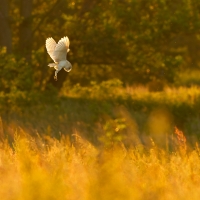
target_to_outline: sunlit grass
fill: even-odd
[[[196,85],[200,85],[200,70],[196,69],[192,69],[194,70],[185,70],[181,72],[178,73],[175,78],[175,84],[179,86],[183,85],[188,86]]]
[[[21,130],[15,133],[13,145],[9,145],[5,138],[0,144],[0,179],[1,183],[0,192],[0,199],[8,200],[13,199],[17,200],[42,199],[63,199],[100,200],[104,199],[108,200],[115,199],[153,199],[199,199],[200,189],[200,161],[199,156],[200,150],[197,144],[193,151],[186,148],[186,139],[183,144],[180,139],[185,137],[181,131],[177,129],[175,130],[179,135],[174,143],[174,152],[169,152],[159,149],[153,141],[151,147],[147,148],[140,146],[126,147],[120,142],[116,142],[108,146],[103,146],[96,147],[84,139],[80,137],[77,133],[73,135],[71,140],[66,136],[62,136],[60,140],[47,136],[40,136],[32,137],[27,133]]]
[[[68,88],[65,85],[60,93],[60,96],[72,97],[77,98],[83,98],[100,99],[121,98],[126,100],[127,98],[135,100],[142,100],[155,101],[163,103],[174,103],[172,104],[181,103],[193,104],[200,96],[200,90],[199,86],[195,85],[190,87],[181,86],[177,87],[173,87],[165,86],[162,91],[155,92],[149,91],[148,87],[143,85],[131,86],[121,86],[124,84],[120,80],[116,79],[111,79],[113,80],[105,81],[99,84],[94,82],[89,86],[85,87],[78,85],[80,84]]]

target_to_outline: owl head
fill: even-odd
[[[70,62],[68,62],[66,66],[65,65],[64,69],[66,72],[70,72],[72,70],[72,66]]]

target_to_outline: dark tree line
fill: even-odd
[[[100,1],[96,0],[79,0],[75,1],[71,0],[49,0],[45,1],[39,0],[0,0],[0,22],[1,26],[0,37],[0,46],[7,48],[7,53],[3,52],[1,56],[5,61],[5,65],[17,65],[16,69],[12,77],[20,78],[18,75],[24,73],[26,68],[19,73],[17,70],[21,65],[30,67],[29,78],[33,88],[41,88],[45,89],[48,84],[51,83],[60,88],[65,80],[72,84],[76,83],[87,84],[92,80],[100,81],[112,78],[119,78],[126,83],[146,83],[151,81],[160,80],[168,82],[173,82],[175,74],[180,70],[200,67],[199,57],[200,41],[200,1],[196,0],[154,0],[150,1],[140,0],[104,0]],[[44,44],[46,38],[52,36],[57,41],[66,34],[69,37],[71,50],[68,57],[73,66],[73,71],[69,73],[59,72],[59,79],[56,84],[53,80],[53,71],[47,67],[48,62],[52,62],[46,52]],[[9,64],[11,56],[18,62]],[[1,70],[10,70],[10,67],[3,66]],[[28,65],[23,65],[25,61]]]

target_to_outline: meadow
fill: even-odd
[[[188,150],[184,133],[177,129],[175,130],[176,140],[174,144],[175,150],[171,153],[157,147],[153,140],[151,140],[151,147],[147,148],[139,145],[126,148],[122,142],[117,142],[113,143],[108,146],[103,145],[96,147],[82,137],[77,133],[72,135],[74,141],[70,141],[69,137],[62,135],[59,140],[46,135],[34,137],[20,129],[15,131],[14,141],[11,147],[6,139],[1,142],[0,149],[0,177],[1,183],[0,194],[0,198],[7,200],[14,199],[18,200],[27,199],[39,199],[43,200],[48,199],[68,199],[72,200],[79,199],[83,200],[96,199],[162,199],[198,199],[200,190],[200,161],[199,157],[200,150],[197,143],[193,150]]]
[[[200,149],[199,145],[200,133],[200,50],[200,0],[169,1],[165,0],[142,1],[136,0],[119,1],[115,0],[98,1],[78,0],[45,0],[22,0],[18,1],[2,1],[0,8],[0,23],[4,31],[0,31],[0,193],[0,200],[27,200],[32,199],[45,200],[61,199],[74,200],[114,200],[123,199],[154,200],[199,199],[200,190]],[[68,35],[70,42],[70,50],[66,56],[74,68],[69,74],[63,70],[58,73],[58,81],[54,80],[54,69],[48,67],[48,63],[52,62],[45,48],[45,38],[52,37],[57,41]]]
[[[198,199],[200,192],[200,184],[199,112],[200,91],[198,86],[178,86],[174,87],[164,86],[161,91],[150,91],[149,86],[124,86],[121,81],[114,79],[97,84],[93,82],[88,86],[83,87],[78,84],[72,87],[65,84],[59,94],[52,90],[47,93],[37,94],[42,96],[41,101],[36,103],[30,96],[20,100],[10,98],[8,111],[1,105],[0,140],[0,179],[1,183],[0,198],[7,200],[14,199],[18,200],[27,199],[67,199],[72,200],[81,199],[103,199],[107,200],[116,199]],[[51,99],[44,97],[51,95]],[[5,102],[2,96],[1,102]]]

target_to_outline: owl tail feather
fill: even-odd
[[[47,65],[50,67],[54,67],[58,64],[54,63],[51,63]]]

